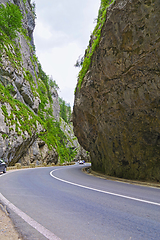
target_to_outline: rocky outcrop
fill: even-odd
[[[17,0],[8,1],[6,0],[0,0],[0,4],[5,4],[9,2],[18,6],[23,16],[22,23],[23,31],[19,31],[17,34],[17,38],[12,41],[8,41],[6,37],[4,39],[3,48],[0,48],[0,104],[0,158],[3,158],[9,165],[13,165],[18,162],[24,165],[28,165],[33,162],[38,163],[44,162],[48,163],[51,162],[57,163],[58,159],[58,155],[54,148],[49,149],[48,145],[44,142],[41,145],[41,141],[38,137],[39,134],[46,131],[42,125],[36,119],[39,108],[41,102],[38,89],[43,87],[45,89],[43,81],[38,76],[39,71],[34,50],[33,32],[35,25],[35,19],[30,0],[23,1]],[[59,112],[58,95],[55,89],[51,89],[52,106],[53,114],[57,121],[59,118]],[[17,105],[11,100],[11,96],[21,102],[25,107],[21,106],[17,101]],[[9,93],[5,92],[7,88],[13,86]],[[17,57],[16,49],[19,49],[19,57]],[[46,91],[44,90],[43,95],[47,95]],[[46,107],[50,107],[49,103]]]
[[[87,152],[81,145],[79,148],[75,159],[76,161],[83,160],[86,162],[90,162],[91,160],[89,152]]]
[[[35,20],[30,3],[30,0],[24,1],[15,0],[10,2],[17,5],[18,5],[23,15],[22,24],[23,27],[26,31],[26,36],[21,33],[18,33],[18,37],[15,40],[17,47],[20,46],[20,50],[21,60],[19,65],[13,64],[12,61],[16,61],[18,59],[13,59],[9,58],[7,52],[2,52],[1,62],[2,66],[0,68],[0,81],[5,87],[10,84],[14,87],[14,92],[12,92],[15,98],[26,104],[36,112],[37,112],[39,105],[36,103],[40,103],[40,100],[38,96],[35,97],[31,89],[31,85],[27,78],[31,77],[31,81],[37,86],[37,79],[38,69],[37,64],[33,61],[33,57],[34,53],[30,46],[34,46],[33,39],[33,32],[35,25]],[[10,51],[12,55],[16,55],[15,50],[12,45],[8,45]],[[0,4],[2,3],[4,4],[11,1],[4,0],[0,0]],[[25,38],[30,37],[30,42]],[[29,76],[25,73],[30,73],[30,76]]]
[[[83,160],[85,160],[85,162],[89,162],[90,161],[90,157],[89,152],[88,152],[81,146],[80,145],[77,138],[75,137],[73,129],[73,123],[71,122],[67,123],[61,118],[60,117],[61,129],[64,133],[67,138],[66,146],[70,149],[70,153],[72,156],[74,161]]]
[[[54,103],[52,107],[53,109],[53,113],[56,120],[57,121],[59,121],[60,107],[59,102],[58,98],[59,100],[59,97],[57,91],[53,88],[51,88],[51,94],[53,102]]]
[[[84,78],[80,90],[77,86],[73,114],[74,131],[80,143],[86,150],[90,152],[92,164],[92,169],[110,175],[124,178],[153,180],[160,181],[160,99],[160,12],[160,1],[156,0],[117,0],[108,9],[105,23],[102,29],[100,42],[92,57],[90,66]]]
[[[49,151],[49,150],[45,142],[40,139],[36,139],[38,140],[34,141],[32,145],[28,148],[26,152],[21,159],[22,164],[27,166],[31,163],[35,163],[35,165],[39,165],[44,163],[49,164],[53,163],[56,164],[57,164],[58,160],[58,154],[54,148],[53,149]]]

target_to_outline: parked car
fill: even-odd
[[[0,172],[6,173],[7,166],[5,162],[1,159],[0,160]]]

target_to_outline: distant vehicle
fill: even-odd
[[[7,166],[5,162],[1,159],[0,160],[0,172],[6,173]]]
[[[81,160],[80,159],[79,164],[83,164],[85,163]]]

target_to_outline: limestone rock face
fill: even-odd
[[[86,150],[90,152],[93,170],[97,170],[106,174],[124,178],[141,179],[160,181],[160,16],[160,0],[118,0],[108,8],[106,21],[102,29],[100,42],[93,55],[89,69],[83,80],[81,88],[76,90],[73,117],[74,131],[80,143]]]
[[[57,121],[59,121],[60,107],[58,98],[58,94],[56,90],[53,88],[51,88],[51,94],[54,105],[53,103],[53,110],[54,116]]]
[[[53,149],[49,151],[48,147],[47,146],[44,141],[40,140],[42,139],[36,139],[38,140],[34,141],[32,145],[28,148],[26,152],[21,159],[21,163],[24,165],[28,166],[31,163],[35,163],[37,165],[42,164],[43,162],[48,164],[53,163],[57,164],[58,160],[58,154],[54,148]]]
[[[36,148],[34,147],[37,143],[37,133],[43,132],[43,129],[41,125],[37,122],[37,126],[36,130],[32,130],[31,134],[29,134],[26,130],[23,134],[23,136],[17,133],[16,129],[16,125],[14,122],[11,126],[5,119],[5,117],[2,111],[2,107],[6,106],[5,107],[8,114],[9,115],[11,115],[11,108],[10,104],[7,103],[3,104],[0,103],[0,158],[4,159],[8,164],[13,165],[18,162],[22,163],[22,165],[26,165],[26,162],[24,157],[31,147],[31,149]],[[31,159],[35,159],[37,155],[36,150],[40,156],[40,148],[38,145],[37,149],[32,152],[30,150],[30,154],[28,156],[28,160],[29,158],[28,164],[32,163],[31,162]],[[46,147],[48,151],[49,151],[48,147]],[[12,117],[15,118],[15,116]]]
[[[85,151],[85,150],[81,145],[77,154],[76,158],[77,162],[79,160],[84,160],[86,162],[90,162],[91,161],[89,152]]]
[[[30,0],[23,1],[19,0],[0,0],[0,4],[5,4],[8,2],[15,4],[19,7],[23,16],[22,23],[23,30],[26,32],[26,36],[21,33],[17,33],[18,35],[15,41],[16,45],[20,50],[21,59],[19,65],[12,58],[9,58],[5,51],[1,50],[0,63],[0,83],[5,87],[12,86],[13,88],[11,92],[12,97],[18,100],[24,104],[36,115],[38,112],[41,101],[38,92],[34,93],[34,89],[38,89],[37,81],[42,82],[42,80],[38,78],[38,68],[37,63],[34,59],[34,51],[33,32],[35,25],[35,19],[30,1]],[[22,113],[22,109],[17,109],[22,116],[17,121],[17,115],[15,115],[12,102],[6,102],[0,97],[0,158],[4,159],[9,165],[13,165],[18,162],[24,165],[28,165],[33,162],[37,163],[45,162],[47,163],[52,162],[57,163],[58,159],[58,155],[55,149],[49,150],[47,144],[41,142],[37,137],[38,134],[44,131],[43,127],[37,122],[37,126],[33,129],[32,129],[32,124],[30,124],[28,130],[32,130],[28,132],[19,128],[22,124],[27,125],[32,118],[32,114],[29,114],[28,122],[25,124],[26,117]],[[53,114],[55,114],[55,119],[58,120],[59,112],[58,95],[56,91],[52,90],[53,108]],[[6,46],[9,50],[11,56],[16,55],[14,47],[11,44]],[[0,94],[4,95],[1,91]]]
[[[33,39],[33,31],[35,27],[35,20],[29,0],[25,1],[14,0],[10,2],[17,5],[18,5],[23,15],[22,25],[23,27],[27,32],[27,33],[31,40],[29,44],[28,42],[22,34],[18,33],[18,38],[14,41],[16,41],[17,45],[20,45],[20,50],[22,58],[21,66],[18,67],[14,67],[10,60],[6,55],[5,53],[2,53],[1,61],[2,65],[0,68],[0,81],[5,87],[10,84],[10,85],[14,86],[14,97],[24,103],[30,107],[36,112],[38,107],[37,103],[41,103],[39,98],[34,96],[30,85],[28,81],[28,79],[26,79],[26,74],[23,69],[25,68],[26,71],[30,72],[33,82],[37,85],[36,75],[38,74],[38,69],[37,64],[33,64],[32,57],[33,59],[33,52],[30,48],[30,43],[33,47],[34,44]],[[4,4],[11,1],[3,0],[4,1],[0,0],[0,4]],[[10,51],[14,54],[15,54],[14,50],[10,45]]]

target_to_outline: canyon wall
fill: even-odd
[[[4,0],[0,0],[0,85],[0,157],[8,163],[8,165],[13,165],[16,163],[20,163],[23,165],[29,165],[30,163],[34,163],[38,165],[42,163],[54,163],[72,160],[68,153],[70,151],[70,147],[77,150],[77,140],[72,141],[72,137],[76,138],[72,135],[68,141],[64,131],[61,130],[59,121],[60,119],[59,114],[60,112],[59,97],[53,81],[49,86],[50,80],[42,69],[41,65],[36,56],[33,35],[35,24],[35,13],[34,4],[29,0],[14,0],[10,1]],[[68,144],[71,140],[72,144]]]
[[[91,154],[92,169],[109,175],[124,178],[147,180],[160,181],[160,0],[118,0],[111,4],[107,11],[105,23],[102,28],[100,41],[92,56],[90,66],[83,79],[81,86],[78,83],[76,89],[73,116],[74,131],[80,143]],[[91,41],[95,38],[92,36]]]

